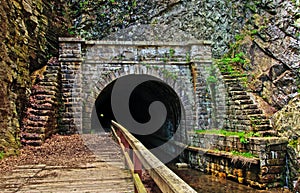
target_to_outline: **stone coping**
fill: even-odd
[[[271,136],[273,137],[247,137],[247,139],[252,140],[255,142],[257,142],[263,145],[263,144],[270,145],[274,145],[286,143],[288,142],[288,138],[286,137],[277,137]],[[206,136],[204,135],[211,136],[221,136],[225,138],[225,139],[234,138],[238,138],[239,140],[239,136],[231,135],[233,136],[226,136],[222,134],[203,133],[195,133],[193,134],[199,135]]]
[[[59,37],[59,42],[73,42],[84,43],[88,45],[118,45],[123,46],[121,45],[128,46],[143,46],[147,47],[152,46],[182,46],[201,45],[211,45],[212,43],[211,41],[205,40],[192,41],[184,42],[175,42],[151,41],[115,41],[95,40],[86,40],[82,38],[68,37]]]

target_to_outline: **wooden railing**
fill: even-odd
[[[163,193],[167,192],[170,193],[196,193],[196,191],[180,178],[172,171],[167,167],[157,158],[138,140],[126,129],[122,126],[114,121],[112,121],[112,130],[114,135],[117,139],[120,144],[126,160],[127,165],[131,172],[132,173],[135,185],[135,189],[137,193],[147,192],[141,180],[142,174],[143,169],[147,171],[156,184],[160,189]]]

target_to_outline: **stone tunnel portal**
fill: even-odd
[[[182,107],[181,102],[178,96],[174,90],[167,84],[163,82],[154,80],[148,80],[138,85],[132,92],[130,96],[130,100],[128,102],[129,109],[132,116],[137,122],[142,123],[147,123],[151,118],[149,112],[149,107],[151,103],[155,101],[159,101],[163,103],[167,111],[167,115],[164,124],[155,132],[149,135],[139,135],[132,133],[148,148],[154,148],[161,145],[170,139],[179,127],[182,114]],[[110,131],[110,120],[116,120],[112,109],[111,100],[112,91],[116,80],[114,80],[103,89],[98,96],[95,102],[95,107],[96,111],[93,112],[98,114],[91,117],[97,117],[102,127],[106,131]]]

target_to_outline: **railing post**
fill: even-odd
[[[133,150],[133,158],[134,168],[134,172],[138,174],[141,179],[142,179],[142,164],[138,157],[137,156],[135,152],[137,150]]]

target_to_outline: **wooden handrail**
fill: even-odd
[[[126,163],[132,175],[134,183],[135,188],[135,192],[138,193],[147,193],[147,191],[142,182],[141,178],[139,174],[135,173],[134,168],[134,164],[133,164],[131,159],[126,149],[122,143],[121,139],[120,138],[113,127],[111,128],[113,133],[113,134],[117,140],[120,145],[125,158]]]
[[[167,192],[170,193],[196,193],[196,191],[180,178],[172,171],[167,167],[157,158],[138,140],[125,128],[119,124],[112,120],[112,126],[113,130],[116,129],[114,132],[119,138],[125,149],[132,149],[133,153],[134,161],[135,162],[133,167],[135,171],[140,169],[139,162],[143,167],[149,174],[154,181],[163,193]]]

